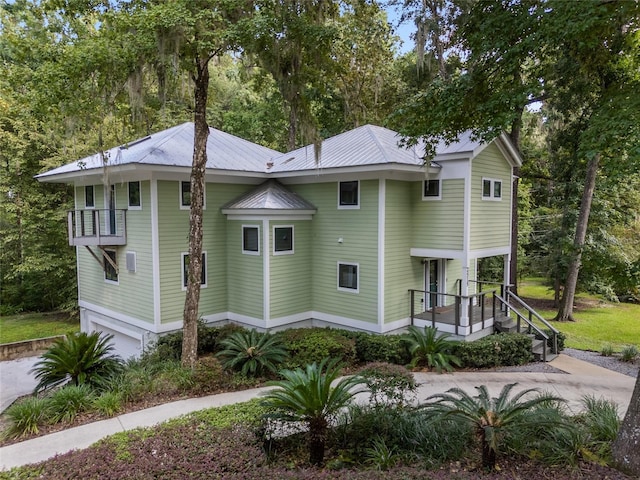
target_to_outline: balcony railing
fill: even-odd
[[[108,210],[89,209],[85,210],[74,210],[68,212],[69,244],[73,246],[89,246],[93,245],[104,246],[126,245],[126,210],[120,209]]]

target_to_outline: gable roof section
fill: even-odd
[[[107,166],[143,165],[191,167],[193,157],[194,125],[191,121],[123,145],[112,148],[106,152]],[[206,168],[225,171],[264,172],[267,162],[273,157],[281,153],[216,129],[210,128],[207,144],[208,158]],[[40,180],[48,180],[48,177],[61,176],[71,176],[76,172],[80,173],[103,168],[102,155],[95,154],[36,176]]]
[[[223,214],[244,213],[248,211],[261,211],[261,213],[272,213],[276,211],[311,214],[316,212],[316,207],[297,194],[289,190],[275,179],[271,179],[228,203],[221,207]]]

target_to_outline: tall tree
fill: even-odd
[[[638,447],[640,444],[640,372],[637,377],[634,390],[626,413],[616,439],[612,445],[612,453],[615,462],[620,469],[630,474],[640,476],[640,450]]]

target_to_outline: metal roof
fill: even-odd
[[[188,122],[109,150],[103,155],[95,154],[36,176],[39,178],[85,170],[103,168],[103,157],[107,166],[134,164],[143,164],[169,166],[191,167],[193,158],[194,128],[193,122]],[[267,164],[273,156],[280,155],[280,152],[264,147],[216,129],[210,128],[207,144],[207,169],[253,172],[264,172]]]
[[[316,207],[295,193],[289,190],[276,180],[271,179],[223,206],[221,210],[252,210],[256,209],[271,210],[293,210],[316,211]]]

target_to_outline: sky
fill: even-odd
[[[400,37],[402,43],[400,46],[400,53],[406,53],[414,48],[414,43],[410,37],[415,31],[415,25],[411,22],[405,22],[398,26],[397,24],[400,16],[399,7],[395,6],[387,6],[386,9],[389,22],[393,25],[396,35]]]

